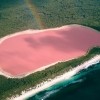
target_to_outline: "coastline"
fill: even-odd
[[[90,66],[96,64],[100,62],[100,55],[98,55],[94,57],[80,65],[79,65],[76,67],[70,70],[62,75],[58,76],[53,79],[50,79],[44,82],[39,84],[35,87],[32,88],[28,91],[23,91],[21,95],[20,96],[16,95],[18,96],[14,96],[7,100],[22,100],[27,99],[27,98],[32,96],[33,95],[34,95],[39,92],[57,83],[63,80],[67,80],[68,79],[77,73],[81,70],[84,69],[86,69]]]
[[[57,63],[66,62],[68,61],[70,62],[70,60],[77,59],[77,58],[81,58],[81,56],[83,56],[83,58],[88,54],[89,50],[92,48],[92,46],[90,48],[88,48],[89,49],[88,52],[87,51],[83,54],[79,56],[73,57],[65,60],[57,60],[55,63],[49,63],[46,66],[43,66],[42,67],[35,70],[31,70],[30,72],[27,72],[27,73],[16,74],[16,75],[11,74],[10,73],[3,70],[2,65],[0,69],[1,71],[0,71],[0,75],[2,75],[6,77],[3,77],[3,80],[7,80],[7,85],[9,82],[8,82],[9,81],[9,78],[12,78],[10,79],[12,83],[11,84],[13,84],[10,86],[15,85],[14,89],[13,89],[13,92],[11,96],[8,95],[8,98],[7,98],[7,96],[5,96],[7,99],[9,99],[11,97],[11,100],[22,100],[25,98],[32,96],[34,94],[38,93],[40,91],[44,90],[45,89],[65,79],[67,79],[73,76],[74,75],[78,72],[83,69],[82,69],[87,68],[91,65],[100,62],[100,57],[99,58],[97,56],[93,56],[91,55],[89,56],[89,59],[87,58],[86,60],[84,58],[82,63],[82,59],[81,60],[78,60],[78,62],[77,61],[74,61],[74,64],[72,64],[73,67],[70,66],[69,64],[70,69],[67,72],[65,72],[66,70],[64,70],[64,73],[61,74],[58,74],[54,76],[56,78],[51,79],[51,77],[47,78],[47,80],[45,81],[45,77],[43,81],[38,82],[38,83],[36,82],[38,84],[34,85],[34,87],[33,87],[33,82],[32,85],[31,84],[29,85],[29,83],[24,85],[24,82],[23,82],[23,85],[20,85],[20,83],[21,81],[19,81],[19,86],[20,86],[21,90],[20,92],[17,92],[14,89],[16,89],[17,90],[17,86],[18,84],[17,84],[17,81],[15,81],[17,77],[19,80],[22,80],[20,78],[25,78],[26,76],[29,76],[30,77],[31,76],[31,73],[33,75],[33,73],[40,71],[41,72],[42,70],[46,70],[46,68],[48,68],[47,70],[49,69],[48,67],[51,67],[53,65],[57,64]],[[46,32],[48,32],[48,30],[54,30],[55,31],[57,29],[57,31],[59,31],[59,29],[61,29],[61,32],[64,29],[70,30],[71,27],[74,27],[76,28],[79,27],[80,29],[81,25],[76,25],[76,26],[75,25],[72,25],[72,26],[70,25],[69,27],[68,26],[63,26],[58,28],[46,29],[46,30],[27,30],[22,32],[17,32],[15,34],[11,34],[11,35],[6,36],[3,38],[0,39],[0,42],[2,44],[3,41],[6,41],[6,39],[12,38],[10,37],[17,36],[17,35],[23,35],[23,34],[37,34],[39,32],[41,33],[42,32],[46,31]],[[88,61],[90,61],[90,59],[94,59],[92,62],[88,62]],[[26,88],[26,90],[25,89],[26,86],[25,85],[29,85],[29,87],[28,88]],[[24,88],[21,88],[21,86],[23,86],[24,85]],[[27,80],[25,80],[26,82],[27,83],[27,80],[29,80],[26,78]],[[84,28],[89,29],[87,27]],[[98,47],[96,45],[93,46]],[[66,67],[67,68],[66,66],[62,68],[65,68]],[[1,80],[2,80],[2,76],[1,76]],[[0,96],[4,96],[4,94]],[[78,63],[79,62],[81,61],[81,63]],[[83,64],[86,63],[86,65]],[[30,80],[30,83],[31,83],[31,80]],[[3,90],[1,90],[1,93]],[[15,94],[18,94],[18,95],[15,95]],[[98,54],[99,55],[100,53],[99,54],[97,53],[96,54]],[[97,52],[99,51],[97,50]],[[96,59],[95,57],[97,57]],[[74,69],[73,67],[75,67]],[[4,90],[5,92],[7,92]],[[84,27],[84,26],[81,26]],[[95,55],[95,52],[94,52]],[[14,79],[14,82],[13,82]],[[16,82],[16,85],[15,85]],[[10,92],[8,93],[9,94]],[[96,60],[94,61],[94,60]],[[8,86],[9,87],[9,85]],[[68,27],[68,28],[67,27]],[[95,31],[95,30],[94,30]],[[28,32],[28,33],[27,32]],[[82,37],[83,38],[83,37]],[[94,38],[94,37],[93,37]],[[97,39],[96,39],[97,40]],[[83,42],[82,42],[83,43]],[[95,50],[94,50],[95,51]],[[86,62],[87,62],[87,63]],[[75,64],[76,63],[76,64]],[[78,63],[78,64],[77,64]],[[81,66],[81,67],[80,67]],[[73,69],[72,69],[73,68]],[[30,75],[30,76],[29,75]],[[34,78],[33,78],[34,79]],[[36,79],[35,79],[36,80]],[[41,79],[42,80],[42,79]],[[15,92],[15,93],[14,92]]]

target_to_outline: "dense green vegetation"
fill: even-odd
[[[32,12],[29,7],[29,4],[25,2],[28,1],[29,1],[31,5],[32,8],[32,4],[34,9],[34,7],[37,9],[37,14],[39,15],[42,22],[40,23],[44,23],[44,28],[56,27],[59,26],[71,24],[79,24],[91,27],[95,29],[100,30],[100,0],[0,0],[0,37],[4,36],[8,34],[15,33],[13,32],[25,30],[31,28],[40,28],[39,24],[38,24],[36,16],[34,14],[36,14],[36,13]]]
[[[45,22],[45,25],[47,28],[50,27],[62,26],[63,25],[77,23],[75,24],[80,24],[94,28],[98,30],[100,30],[100,16],[99,18],[100,14],[100,0],[32,0],[34,4],[35,4],[38,9],[40,16],[42,16],[43,21]]]
[[[32,28],[38,28],[38,26],[33,15],[32,14],[32,13],[25,2],[23,1],[25,0],[0,0],[0,37],[5,36],[5,35],[19,31],[20,31]]]
[[[69,69],[73,68],[82,63],[88,60],[98,54],[100,54],[100,48],[98,47],[96,47],[92,49],[87,53],[88,54],[79,58],[64,62],[61,62],[54,65],[53,66],[46,69],[42,71],[39,71],[28,76],[20,79],[15,78],[17,79],[15,79],[7,78],[3,76],[0,76],[0,100],[6,100],[6,98],[12,96],[16,94],[20,94],[22,92],[20,91],[27,90],[31,87],[33,87],[42,82],[48,79],[50,79],[62,74],[63,73],[69,71]]]

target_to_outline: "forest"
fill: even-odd
[[[51,28],[65,25],[74,24],[79,24],[93,28],[100,31],[100,0],[0,0],[0,37],[2,37],[8,34],[12,34],[12,33],[29,29],[42,29],[39,27],[46,28]],[[39,23],[41,23],[44,25],[39,26]],[[39,20],[41,21],[38,21]]]
[[[92,28],[96,29],[100,31],[100,16],[99,18],[100,14],[100,0],[32,0],[35,5],[38,9],[38,11],[42,19],[45,24],[46,29],[47,28],[50,27],[54,27],[66,25],[71,24],[79,24],[91,27]]]

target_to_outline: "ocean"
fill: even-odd
[[[82,70],[72,77],[70,79],[62,81],[42,91],[38,93],[27,99],[28,100],[100,100],[100,63],[93,65],[89,67],[86,69],[84,69]]]

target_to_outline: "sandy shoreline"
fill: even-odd
[[[85,69],[94,64],[96,64],[100,62],[100,55],[98,55],[89,60],[78,66],[67,72],[62,75],[58,76],[55,78],[48,81],[46,81],[36,86],[35,89],[33,89],[29,91],[25,92],[24,90],[22,93],[22,95],[18,96],[19,95],[15,96],[14,96],[8,100],[23,100],[27,99],[27,98],[32,96],[33,95],[34,95],[39,92],[57,83],[63,80],[69,79],[71,77],[81,70],[84,69]]]

